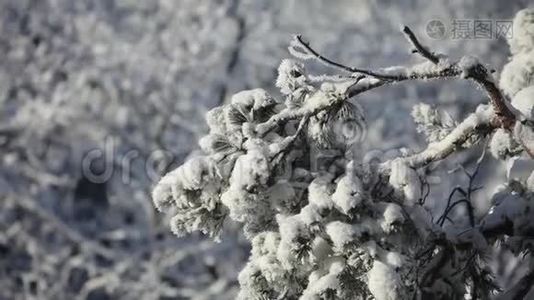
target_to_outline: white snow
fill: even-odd
[[[316,261],[324,261],[328,256],[332,254],[332,248],[326,240],[320,237],[316,237],[313,242],[312,245],[312,249],[311,251]]]
[[[215,133],[224,134],[226,131],[225,119],[224,108],[223,106],[219,106],[212,109],[207,112],[205,117],[207,125],[208,125],[211,132]]]
[[[526,184],[527,188],[530,192],[534,192],[534,170],[527,179]]]
[[[419,123],[424,124],[435,124],[439,122],[439,115],[437,114],[435,109],[434,109],[429,105],[425,103],[419,103],[413,106],[411,114],[414,119],[415,122],[419,124]]]
[[[436,142],[440,140],[446,136],[452,129],[456,124],[450,115],[446,113],[441,113],[436,109],[425,103],[419,103],[412,108],[411,114],[414,120],[417,125],[417,131],[425,135],[429,143]]]
[[[279,227],[280,237],[284,240],[290,241],[299,236],[300,232],[305,228],[305,226],[298,215],[288,216],[279,214],[275,216]]]
[[[261,255],[270,254],[276,253],[280,242],[280,233],[271,231],[266,231],[258,234],[252,240],[252,249],[251,253],[253,257],[260,257]]]
[[[326,232],[332,241],[335,248],[341,251],[342,248],[353,240],[356,234],[356,230],[352,224],[348,224],[340,221],[335,221],[328,223],[325,227]]]
[[[480,64],[479,59],[473,56],[468,55],[461,58],[458,64],[458,67],[461,71],[461,77],[464,78],[471,76],[471,74],[470,74],[476,66]]]
[[[407,68],[406,74],[409,76],[414,75],[418,76],[422,76],[426,74],[433,74],[438,72],[449,65],[448,61],[446,59],[442,59],[438,65],[436,65],[430,61],[426,61],[422,63],[417,64],[408,69]]]
[[[286,181],[279,181],[269,188],[267,192],[268,198],[271,203],[279,212],[283,212],[293,205],[294,198],[296,197],[295,191],[291,184]]]
[[[312,244],[313,240],[311,240],[310,232],[311,228],[310,226],[312,222],[319,220],[320,216],[313,212],[317,209],[310,207],[313,205],[309,205],[303,209],[300,214],[288,216],[285,216],[280,214],[276,215],[276,220],[279,226],[279,230],[281,239],[280,245],[277,251],[277,258],[285,269],[290,270],[296,268],[297,257],[296,254],[303,245],[301,244],[304,239],[306,242]]]
[[[179,170],[177,169],[171,172],[167,173],[158,183],[154,188],[152,192],[152,197],[154,204],[157,209],[161,211],[166,208],[172,205],[173,197],[172,190],[174,186],[178,184],[177,179],[177,174]]]
[[[230,180],[230,185],[236,188],[248,190],[257,186],[265,184],[270,174],[269,169],[269,163],[268,159],[261,148],[253,148],[247,152],[247,154],[240,156],[236,161]]]
[[[389,182],[395,189],[402,191],[405,196],[408,205],[413,205],[420,199],[421,195],[421,183],[418,175],[416,171],[407,164],[402,158],[398,158],[391,162],[391,171],[390,175]]]
[[[308,188],[308,199],[309,203],[316,205],[320,209],[332,209],[333,203],[331,197],[333,186],[331,182],[332,178],[331,174],[326,174],[326,175],[318,177],[311,182]]]
[[[212,178],[217,175],[217,170],[215,165],[213,161],[206,157],[199,156],[192,158],[182,165],[177,173],[179,177],[178,179],[181,183],[184,189],[191,190],[200,189],[202,185],[206,178]]]
[[[518,12],[515,17],[513,21],[512,32],[511,38],[509,40],[510,48],[513,54],[533,52],[534,50],[534,8],[527,8]]]
[[[280,242],[280,237],[279,233],[269,231],[260,233],[253,238],[252,243],[251,261],[260,269],[264,278],[269,282],[275,283],[278,282],[282,282],[285,272],[280,263],[276,257],[277,250]]]
[[[512,57],[510,61],[504,66],[500,76],[499,86],[509,97],[512,97],[519,91],[529,86],[534,85],[534,50],[533,52],[523,53],[518,53]]]
[[[296,215],[304,224],[309,225],[320,221],[322,218],[319,212],[320,208],[314,204],[312,203],[311,203],[301,209],[300,213]]]
[[[404,263],[405,258],[399,253],[397,252],[392,251],[388,251],[385,256],[387,264],[392,267],[397,268],[401,268]]]
[[[207,157],[200,156],[192,158],[180,167],[165,175],[158,183],[153,190],[152,197],[155,205],[158,209],[162,209],[171,205],[173,199],[179,205],[190,205],[191,202],[198,202],[207,201],[205,204],[213,207],[210,199],[213,195],[215,187],[211,180],[219,176],[214,163]],[[203,190],[205,195],[196,199],[191,199],[187,197],[187,191],[194,191]]]
[[[509,132],[501,128],[495,130],[492,137],[491,137],[489,145],[490,151],[494,158],[503,159],[507,157],[514,149],[514,148],[518,147],[517,143]]]
[[[327,274],[310,283],[304,291],[302,295],[299,299],[302,300],[321,300],[320,294],[329,289],[336,290],[339,288],[339,283],[338,274]]]
[[[283,94],[289,95],[298,89],[303,87],[307,84],[307,80],[303,64],[291,59],[284,59],[281,63],[278,68],[278,76],[276,81],[276,85],[280,90]]]
[[[375,260],[371,269],[368,274],[368,287],[371,292],[376,300],[396,300],[401,299],[401,294],[400,296],[399,290],[401,283],[399,275],[395,272],[394,268],[378,260]]]
[[[324,265],[323,272],[320,271],[312,273],[309,278],[310,281],[306,289],[304,290],[302,296],[298,299],[305,300],[319,300],[322,293],[329,289],[336,291],[339,290],[340,281],[338,276],[344,269],[346,265],[345,259],[341,257],[332,257],[325,260]]]
[[[381,225],[382,229],[387,233],[391,232],[394,228],[395,225],[398,225],[404,222],[405,218],[403,214],[402,208],[398,205],[394,203],[387,203],[383,213],[383,218],[380,225]]]
[[[534,85],[526,87],[517,92],[512,99],[512,105],[527,119],[534,121]]]
[[[355,176],[349,176],[345,175],[338,181],[336,189],[332,196],[332,200],[338,209],[345,214],[349,214],[350,210],[360,204],[362,200],[362,184],[360,179]]]
[[[270,106],[276,104],[274,98],[267,93],[264,89],[258,88],[257,89],[247,90],[241,91],[233,95],[230,102],[240,108],[243,113],[246,114],[254,110],[258,110],[264,107]]]

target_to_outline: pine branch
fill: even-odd
[[[469,117],[440,142],[432,145],[422,152],[407,159],[412,167],[421,167],[435,161],[443,159],[460,148],[472,136],[478,134],[486,134],[497,128],[501,127],[511,131],[515,123],[516,117],[507,104],[507,100],[493,81],[486,67],[476,59],[466,55],[458,61],[450,63],[445,56],[438,56],[421,44],[411,29],[406,26],[402,30],[415,49],[413,52],[417,53],[429,61],[410,67],[396,67],[384,69],[377,72],[360,68],[350,67],[327,58],[311,47],[309,43],[304,41],[301,36],[296,36],[296,41],[306,54],[318,60],[324,64],[353,73],[360,73],[371,77],[361,78],[346,89],[345,97],[338,101],[344,101],[367,91],[387,84],[398,83],[409,80],[419,80],[457,78],[471,79],[484,89],[489,98],[493,111],[490,115],[480,119],[478,114],[473,114]],[[280,114],[259,126],[261,135],[287,122],[288,120],[312,116],[333,106],[333,103],[327,104],[323,103],[310,109],[288,112]],[[533,153],[532,149],[526,149],[529,154]]]
[[[454,152],[462,148],[469,138],[475,135],[482,135],[487,134],[497,127],[492,122],[492,111],[487,109],[473,113],[469,116],[448,134],[445,138],[438,142],[430,144],[424,151],[405,158],[403,159],[412,167],[417,168],[422,167],[431,163],[445,158]],[[384,166],[387,166],[389,162],[385,162]]]

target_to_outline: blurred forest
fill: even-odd
[[[489,38],[454,37],[451,26],[454,20],[511,20],[518,10],[527,6],[527,0],[426,1],[422,0],[385,1],[313,0],[260,1],[246,0],[0,0],[0,299],[233,299],[237,289],[237,275],[248,256],[249,246],[235,225],[230,224],[218,243],[200,235],[179,238],[171,234],[167,216],[156,212],[151,202],[150,191],[161,175],[177,165],[198,148],[196,142],[207,130],[203,117],[208,110],[224,102],[241,89],[261,87],[275,95],[274,80],[279,62],[288,56],[287,47],[292,35],[300,33],[323,53],[348,65],[377,68],[410,63],[413,58],[399,29],[401,24],[410,25],[431,48],[460,57],[465,54],[475,55],[499,72],[510,54],[505,41],[500,35]],[[465,82],[414,83],[383,88],[356,99],[365,110],[370,128],[362,150],[408,148],[421,149],[424,139],[417,135],[410,114],[411,107],[418,102],[438,104],[455,119],[460,119],[484,99],[484,95]],[[466,179],[446,173],[457,163],[470,165],[478,158],[472,152],[456,155],[454,162],[440,167],[444,175],[433,193],[443,193]],[[514,280],[514,265],[503,252],[502,259],[507,267],[500,271],[503,280]],[[439,19],[445,26],[445,33],[438,40],[430,33],[428,23]],[[494,162],[488,162],[481,171],[481,176],[493,175],[488,181],[501,181]],[[489,206],[482,193],[476,207],[483,209]]]

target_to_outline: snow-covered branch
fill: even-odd
[[[484,136],[488,134],[496,127],[492,124],[493,108],[483,105],[478,108],[476,112],[468,116],[464,121],[459,124],[447,135],[439,141],[429,144],[425,150],[419,153],[403,158],[407,164],[414,168],[417,168],[428,165],[429,163],[441,160],[457,150],[464,149],[469,146],[468,140],[474,137],[476,138]]]
[[[419,155],[419,159],[426,157],[421,161],[416,164],[426,163],[444,158],[458,148],[459,139],[465,139],[476,133],[474,129],[484,129],[484,134],[490,133],[493,129],[501,127],[511,131],[515,123],[516,116],[508,106],[506,98],[491,78],[491,75],[485,66],[472,56],[465,56],[456,62],[450,62],[446,56],[434,54],[421,44],[409,27],[404,26],[403,31],[414,47],[413,52],[419,54],[429,61],[410,67],[394,67],[373,71],[360,68],[350,67],[328,58],[312,48],[309,43],[304,41],[301,36],[296,36],[290,48],[292,53],[303,59],[316,59],[325,64],[350,73],[354,78],[356,74],[362,75],[346,89],[343,97],[338,98],[337,101],[345,101],[362,93],[383,85],[397,83],[408,80],[418,80],[456,78],[470,79],[485,90],[489,98],[493,113],[488,117],[484,116],[483,120],[474,116],[464,122],[460,128],[454,132],[453,136],[447,138],[439,146],[443,149],[443,153],[438,154],[439,150],[437,145],[432,145],[432,148]],[[291,119],[312,115],[331,106],[327,103],[323,103],[305,111],[289,114],[270,120],[268,128],[272,129],[275,124]],[[524,145],[525,150],[530,154],[533,150]]]
[[[458,187],[450,193],[443,213],[436,221],[425,204],[430,188],[426,166],[446,158],[458,151],[469,148],[491,135],[490,151],[500,159],[510,156],[517,157],[532,144],[529,118],[532,114],[524,95],[515,98],[519,108],[511,108],[486,67],[472,56],[465,56],[455,62],[426,48],[407,26],[402,29],[415,51],[426,60],[413,66],[384,68],[375,71],[346,66],[321,54],[300,36],[296,36],[288,50],[299,60],[314,60],[347,74],[333,76],[308,74],[302,62],[286,59],[279,65],[276,85],[285,101],[280,101],[261,88],[236,93],[228,104],[212,109],[206,117],[210,132],[199,141],[203,152],[163,177],[153,191],[154,204],[161,210],[172,208],[171,228],[178,236],[198,230],[217,238],[227,218],[242,223],[245,235],[252,244],[251,258],[240,274],[240,299],[366,299],[373,297],[378,300],[488,298],[499,290],[485,259],[490,244],[506,235],[511,236],[507,241],[518,253],[532,249],[517,239],[532,237],[534,175],[513,179],[493,196],[491,210],[478,221],[472,204],[473,182],[485,154],[484,150],[473,173],[467,173],[469,180],[466,190]],[[480,105],[460,123],[427,105],[416,106],[412,114],[420,132],[427,135],[428,147],[417,154],[401,150],[393,158],[371,152],[362,157],[352,156],[366,126],[364,113],[354,97],[381,86],[412,80],[440,79],[458,78],[471,80],[486,91],[490,103]],[[454,222],[459,211],[460,204],[467,208],[466,222]]]

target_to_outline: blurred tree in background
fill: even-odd
[[[0,5],[0,299],[117,299],[234,299],[237,289],[237,273],[242,269],[249,254],[250,244],[241,236],[239,225],[232,224],[222,234],[220,244],[199,235],[177,238],[170,233],[164,216],[156,214],[150,200],[150,191],[160,176],[184,161],[197,147],[196,141],[208,131],[203,119],[207,110],[228,102],[231,95],[243,89],[263,86],[275,95],[274,79],[279,61],[288,56],[287,47],[292,34],[299,33],[314,41],[314,46],[330,56],[353,65],[383,67],[412,59],[409,52],[397,46],[405,42],[402,36],[393,34],[401,24],[408,24],[434,49],[453,55],[471,53],[500,71],[510,51],[503,38],[455,39],[451,33],[451,25],[455,19],[509,20],[527,1],[450,1],[446,3],[423,1],[319,1],[185,0],[181,1],[85,0],[1,0]],[[462,82],[403,85],[363,95],[359,101],[365,110],[369,127],[365,151],[378,148],[385,151],[402,147],[422,147],[424,141],[414,133],[416,129],[408,116],[414,103],[440,104],[454,119],[461,119],[482,100],[481,95]],[[445,42],[430,39],[427,23],[440,19],[446,26]],[[450,175],[439,187],[442,193],[465,179]],[[457,157],[456,163],[469,164],[477,159],[477,153],[467,152]],[[513,281],[514,272],[504,270],[503,280]],[[479,176],[484,177],[493,172],[490,164]],[[490,204],[474,202],[476,207],[484,210]],[[503,263],[509,263],[508,253],[502,252]],[[501,182],[497,175],[489,179]]]

